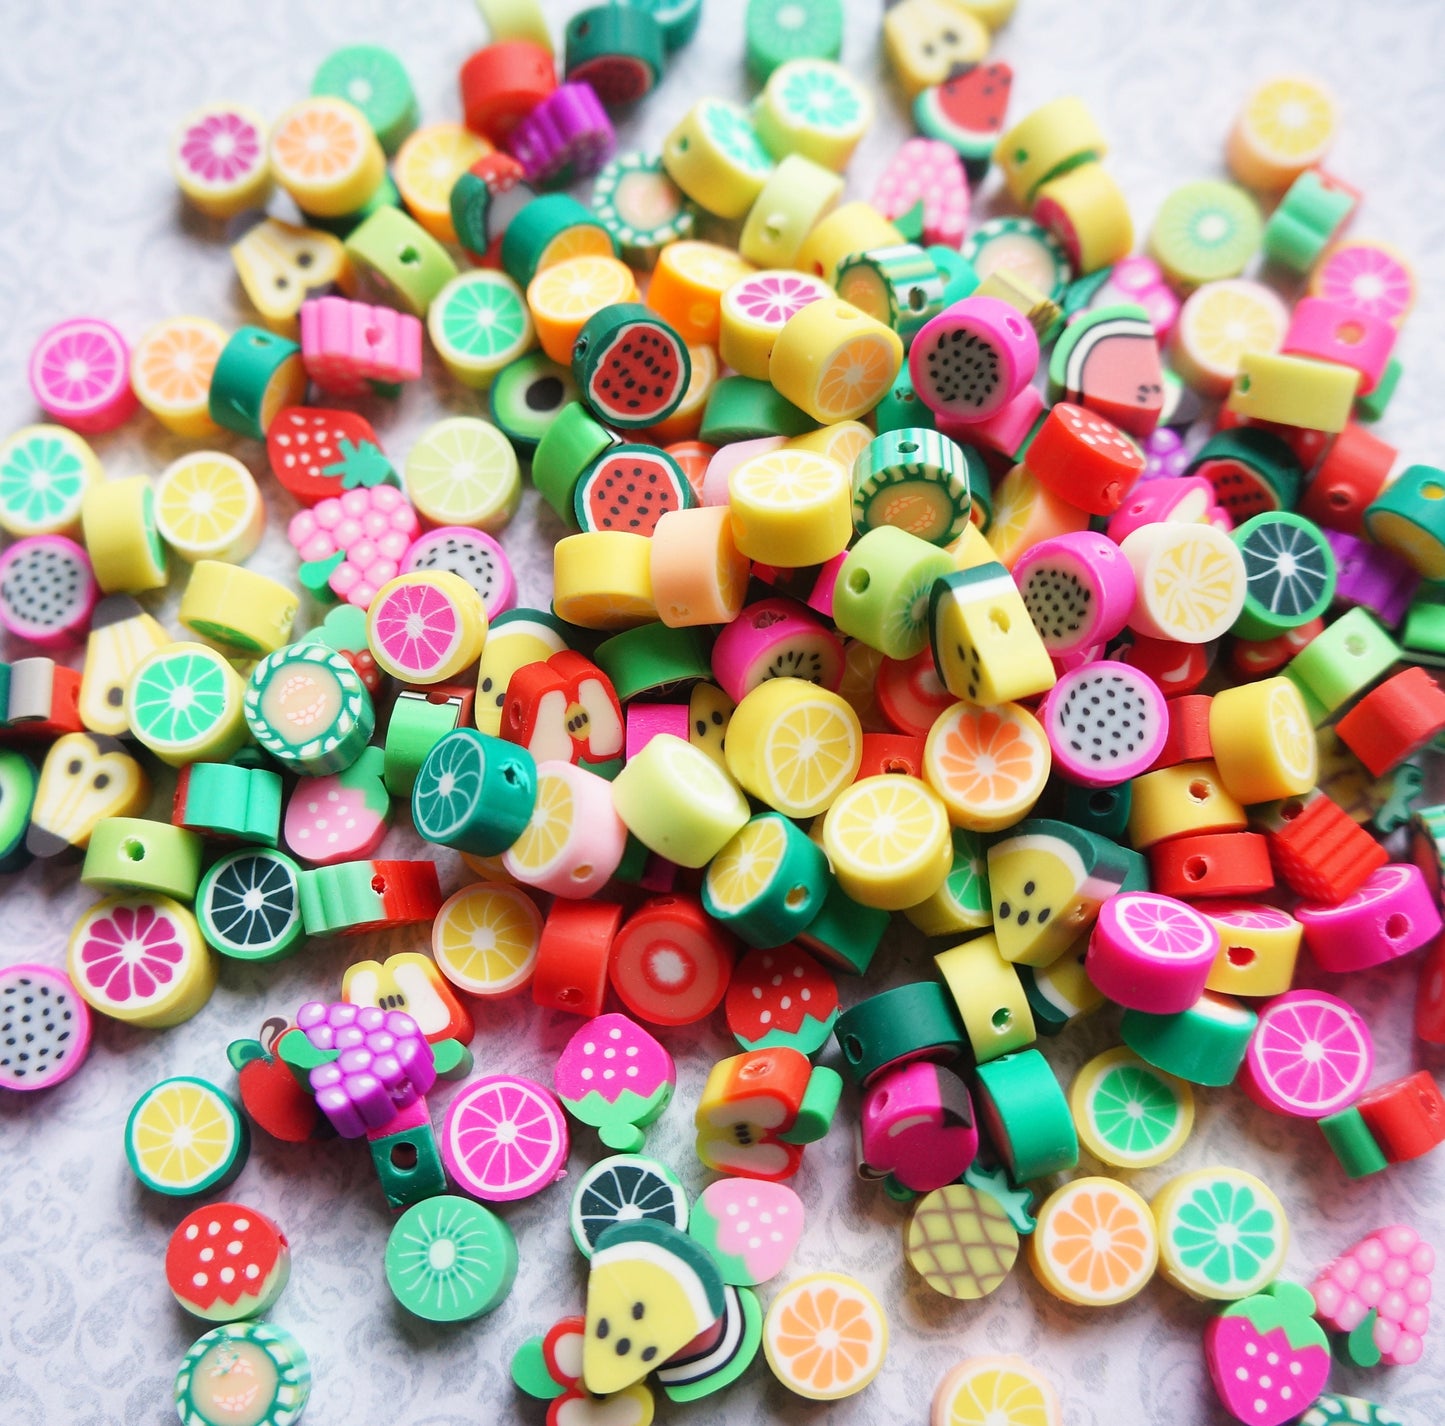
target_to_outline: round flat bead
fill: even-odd
[[[99,822],[91,835],[81,873],[81,883],[106,888],[154,892],[184,901],[194,898],[200,878],[202,840],[195,833],[164,823],[129,817],[109,817]]]
[[[856,781],[837,795],[826,813],[821,837],[839,884],[854,900],[885,910],[896,910],[922,902],[936,892],[951,871],[953,858],[947,810],[937,792],[919,779],[895,774],[885,774]]]
[[[984,708],[964,701],[948,705],[930,726],[924,748],[922,776],[943,800],[952,826],[979,832],[1002,831],[1028,815],[1043,792],[1053,762],[1049,743],[1039,722],[1022,706],[1009,702]]]
[[[635,759],[628,762],[612,784],[613,803],[632,835],[658,854],[682,866],[700,867],[706,864],[748,820],[747,802],[738,786],[704,753],[680,739],[664,735],[650,741]]]
[[[1206,984],[1208,989],[1224,995],[1258,997],[1282,994],[1290,988],[1303,932],[1300,922],[1287,912],[1263,903],[1213,899],[1196,904],[1195,908],[1214,924],[1220,935],[1220,950]]]
[[[157,529],[154,487],[144,475],[109,481],[87,488],[80,507],[83,536],[99,589],[106,594],[144,592],[164,587],[167,579],[167,551]]]
[[[774,166],[750,118],[740,106],[718,99],[705,99],[694,105],[663,142],[662,163],[676,185],[702,208],[723,218],[740,219],[756,200]]]
[[[1441,914],[1424,875],[1417,865],[1396,862],[1373,871],[1360,888],[1336,905],[1301,905],[1296,911],[1303,928],[1304,941],[1321,969],[1336,972],[1358,971],[1393,960],[1432,942],[1441,930]]]
[[[1253,895],[1269,892],[1275,884],[1275,874],[1270,860],[1267,839],[1257,833],[1240,831],[1171,838],[1149,849],[1150,883],[1157,892],[1174,897],[1198,896],[1203,897]]]
[[[85,550],[61,534],[24,537],[8,546],[0,556],[0,624],[14,637],[38,648],[60,650],[81,641],[100,593]]]
[[[1289,1240],[1288,1221],[1276,1195],[1256,1176],[1235,1168],[1218,1167],[1193,1170],[1170,1179],[1154,1196],[1150,1204],[1159,1234],[1159,1271],[1166,1280],[1195,1299],[1233,1302],[1260,1291],[1273,1281],[1283,1263]]]
[[[616,631],[655,621],[657,612],[651,581],[651,541],[647,536],[612,530],[576,534],[559,541],[554,550],[553,610],[559,618],[582,627]]]
[[[265,121],[249,106],[217,102],[191,112],[176,129],[171,148],[171,169],[182,194],[198,211],[213,219],[226,219],[264,204],[273,187]]]
[[[187,437],[198,438],[214,434],[217,428],[209,413],[208,400],[211,377],[228,334],[210,319],[194,317],[175,317],[149,327],[131,350],[131,385],[139,401],[165,428]]]
[[[457,274],[456,264],[440,241],[412,217],[395,207],[383,206],[370,215],[346,237],[345,253],[363,276],[366,283],[414,317],[426,316],[431,302]]]
[[[133,670],[125,695],[125,708],[131,734],[165,763],[179,767],[197,761],[226,761],[247,739],[243,706],[244,682],[222,655],[198,643],[171,643],[146,656]]]
[[[522,888],[484,881],[463,888],[443,903],[432,926],[431,939],[432,954],[441,972],[454,987],[472,997],[490,999],[514,995],[527,987],[534,973],[544,919],[532,898]]]
[[[190,1348],[178,1372],[175,1384],[175,1399],[182,1426],[224,1426],[235,1413],[228,1404],[238,1393],[246,1400],[258,1426],[296,1426],[310,1397],[311,1365],[300,1343],[287,1331],[270,1323],[245,1321],[225,1324],[209,1331]]]
[[[960,536],[969,525],[973,487],[987,484],[987,473],[975,452],[923,427],[907,426],[878,434],[857,454],[852,467],[853,524],[860,535],[881,526],[896,526],[936,545],[946,545]]]
[[[471,1321],[497,1308],[509,1294],[517,1271],[517,1247],[511,1228],[500,1218],[480,1204],[459,1196],[443,1194],[412,1204],[394,1223],[387,1244],[384,1261],[388,1285],[397,1301],[410,1312],[429,1322]]]
[[[599,5],[577,12],[569,21],[566,29],[564,74],[568,82],[589,82],[604,105],[631,104],[647,95],[660,80],[665,60],[664,37],[661,26],[650,12],[642,8]]]
[[[391,155],[417,126],[419,115],[416,97],[404,66],[390,50],[375,45],[350,45],[332,52],[319,66],[312,80],[311,94],[343,99],[354,105],[363,113],[385,152]]]
[[[953,571],[954,563],[944,550],[891,524],[864,533],[848,552],[833,597],[833,619],[840,633],[861,640],[900,661],[917,655],[928,647],[927,601],[935,580]]]
[[[1086,786],[1113,786],[1137,777],[1153,765],[1167,736],[1167,705],[1155,682],[1141,671],[1113,660],[1098,660],[1061,675],[1045,700],[1040,717],[1053,752],[1054,765],[1064,777]]]
[[[874,106],[870,91],[832,59],[802,57],[790,59],[773,70],[752,108],[753,118],[766,149],[778,159],[796,153],[839,173],[844,169],[872,120]]]
[[[612,937],[607,973],[618,998],[632,1015],[652,1025],[679,1026],[701,1022],[721,1003],[733,972],[734,942],[713,920],[696,898],[665,894],[645,902]]]
[[[1156,1015],[1182,1013],[1202,994],[1220,944],[1217,931],[1200,913],[1170,897],[1147,891],[1119,893],[1105,901],[1090,939],[1086,968],[1093,983],[1116,1003]]]
[[[213,370],[208,398],[209,417],[218,425],[256,439],[263,439],[280,408],[302,404],[306,391],[306,373],[301,360],[301,350],[298,344],[257,327],[241,327],[232,335],[220,353]]]
[[[442,737],[425,757],[411,792],[413,819],[418,834],[429,841],[480,856],[498,856],[516,841],[530,820],[536,800],[536,765],[527,750],[470,728],[458,728]]]
[[[209,560],[198,560],[192,567],[178,613],[179,623],[202,637],[252,656],[265,656],[289,641],[298,603],[295,591],[257,572],[235,565]]]
[[[903,345],[896,332],[845,302],[824,300],[809,304],[789,319],[779,334],[769,357],[769,378],[780,394],[821,423],[854,420],[872,408],[894,381],[903,360]]]
[[[1040,185],[1083,164],[1097,162],[1107,154],[1107,143],[1087,107],[1077,97],[1065,96],[1032,111],[999,137],[994,150],[994,160],[1002,173],[1011,197],[1021,206],[1030,203]]]
[[[1075,1178],[1053,1192],[1038,1209],[1037,1226],[1028,1241],[1029,1263],[1042,1286],[1062,1301],[1084,1307],[1110,1307],[1133,1298],[1154,1276],[1162,1250],[1150,1207],[1135,1190],[1116,1180],[1100,1176]]]
[[[269,145],[271,168],[278,183],[293,197],[301,211],[335,218],[358,210],[382,183],[386,169],[385,154],[364,114],[348,101],[325,96],[306,99],[286,110],[272,126]]]
[[[1194,1098],[1188,1084],[1156,1070],[1126,1048],[1115,1048],[1095,1057],[1081,1068],[1070,1089],[1070,1103],[1083,1146],[1108,1166],[1132,1169],[1152,1167],[1172,1156],[1188,1138],[1194,1123]]]
[[[88,1054],[92,1027],[88,1005],[62,970],[50,966],[22,963],[8,966],[0,973],[0,1087],[16,1092],[46,1089],[65,1081],[78,1070]]]
[[[843,180],[830,169],[799,154],[788,154],[777,164],[750,208],[739,238],[739,251],[746,260],[765,268],[788,268],[793,267],[800,247],[810,231],[835,207],[843,191]]]
[[[1253,89],[1236,118],[1226,142],[1226,160],[1233,175],[1250,188],[1269,193],[1280,192],[1324,157],[1336,131],[1336,109],[1330,93],[1315,80],[1293,76],[1271,78]]]
[[[544,761],[537,765],[537,797],[527,828],[502,856],[506,873],[528,886],[568,899],[586,899],[602,888],[620,865],[626,847],[628,830],[613,806],[612,785],[596,774],[562,761]]]
[[[1136,597],[1128,625],[1139,634],[1183,644],[1204,644],[1224,634],[1237,619],[1245,598],[1246,578],[1243,557],[1228,535],[1213,526],[1171,523],[1146,525],[1128,534],[1119,547],[1135,573]]]
[[[620,255],[631,265],[650,269],[667,244],[692,237],[697,211],[667,175],[660,159],[640,153],[625,153],[610,161],[595,178],[591,200],[592,212],[609,233]]]
[[[253,670],[245,688],[245,720],[254,739],[283,766],[311,776],[321,776],[349,768],[369,741],[376,721],[370,696],[350,662],[338,653],[316,642],[285,647],[261,661]]]
[[[1445,576],[1445,474],[1436,466],[1410,465],[1365,510],[1363,524],[1371,539],[1399,553],[1426,579],[1439,580]]]
[[[1211,704],[1209,726],[1214,757],[1224,788],[1244,805],[1303,794],[1315,786],[1319,773],[1318,748],[1307,709],[1294,683],[1282,675],[1220,691]]]
[[[567,1159],[569,1136],[565,1115],[552,1094],[537,1083],[521,1077],[501,1074],[471,1080],[448,1106],[437,1142],[451,1179],[466,1193],[485,1202],[515,1201],[541,1191],[559,1177]],[[515,1144],[514,1136],[502,1137],[502,1125],[514,1126],[520,1119],[531,1125],[525,1148]],[[513,1148],[511,1153],[498,1152],[505,1144]]]
[[[1235,185],[1214,180],[1201,180],[1183,184],[1168,195],[1157,213],[1148,238],[1149,252],[1176,288],[1187,291],[1207,282],[1237,277],[1261,244],[1263,228],[1258,208],[1250,195]]]
[[[207,942],[222,955],[235,960],[267,962],[280,959],[298,948],[303,932],[299,898],[299,866],[281,852],[264,848],[250,848],[228,854],[207,870],[196,893],[196,917]]]
[[[0,529],[13,537],[54,534],[73,534],[82,527],[84,500],[94,491],[107,489],[120,482],[104,481],[100,462],[84,437],[62,426],[44,424],[23,427],[0,444]]]
[[[31,389],[46,416],[76,432],[99,433],[118,428],[136,409],[138,404],[129,382],[129,351],[120,333],[110,324],[95,318],[72,318],[53,327],[43,334],[32,350],[28,370]]]

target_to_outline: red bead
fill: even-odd
[[[1351,422],[1341,431],[1311,479],[1297,506],[1297,512],[1322,527],[1359,536],[1362,531],[1362,513],[1381,491],[1398,455],[1397,449],[1357,423]]]
[[[558,898],[549,910],[538,945],[536,964],[531,988],[534,1002],[541,1008],[566,1011],[589,1019],[603,1013],[612,945],[623,915],[621,905],[600,901],[570,901]]]
[[[1180,837],[1156,844],[1148,852],[1151,873],[1150,884],[1154,891],[1177,898],[1192,897],[1248,896],[1271,890],[1276,883],[1265,836],[1248,832],[1226,832]]]
[[[1327,795],[1317,790],[1303,798],[1286,799],[1272,811],[1265,826],[1270,856],[1277,874],[1295,894],[1317,903],[1336,904],[1351,895],[1372,873],[1388,861],[1387,851]]]
[[[1445,1100],[1430,1071],[1422,1070],[1411,1075],[1368,1091],[1355,1106],[1386,1158],[1395,1163],[1422,1157],[1445,1140]]]
[[[921,780],[925,737],[907,734],[865,733],[862,738],[862,759],[856,780],[880,774],[893,773],[906,774]]]
[[[1136,635],[1131,646],[1121,655],[1122,661],[1146,673],[1168,700],[1195,692],[1209,672],[1213,659],[1213,645],[1184,645],[1171,641]]]
[[[620,757],[624,751],[625,729],[621,706],[610,680],[594,663],[572,650],[563,650],[545,661],[525,665],[513,674],[507,686],[501,722],[501,737],[528,749],[537,761],[563,761],[584,766]]]
[[[737,943],[705,912],[698,897],[672,893],[649,900],[628,920],[614,940],[610,970],[612,986],[628,1011],[638,1019],[657,1025],[682,1026],[705,1019],[722,1002],[732,975]]]
[[[1303,625],[1283,632],[1269,639],[1258,641],[1234,639],[1230,651],[1230,662],[1235,671],[1245,680],[1253,681],[1279,672],[1325,628],[1324,619],[1316,618]]]
[[[1445,935],[1441,935],[1427,953],[1421,967],[1415,1007],[1415,1032],[1419,1038],[1433,1044],[1445,1044]]]
[[[939,715],[956,701],[939,679],[931,651],[926,649],[912,658],[902,661],[884,657],[880,665],[875,683],[875,693],[879,711],[897,733],[925,738]]]
[[[9,724],[0,723],[0,745],[33,739],[54,740],[66,734],[86,731],[79,713],[81,672],[58,664],[46,657],[39,656],[18,661],[12,667],[8,711]],[[14,672],[23,665],[38,676],[23,679],[26,699],[16,698],[22,681]]]
[[[1217,414],[1215,429],[1221,431],[1244,426],[1254,427],[1271,432],[1285,441],[1300,462],[1307,476],[1320,459],[1331,439],[1329,433],[1308,428],[1290,426],[1268,421],[1256,420],[1241,416],[1224,408]]]
[[[1434,739],[1445,727],[1445,693],[1423,668],[1412,667],[1386,681],[1364,697],[1336,726],[1336,734],[1376,778],[1384,775]]]
[[[346,935],[434,920],[443,903],[435,862],[420,860],[375,860],[371,862],[372,874],[371,887],[382,900],[382,918],[362,926],[347,927]]]
[[[460,70],[461,99],[467,127],[495,144],[501,144],[519,122],[558,87],[552,56],[541,46],[529,41],[515,40],[490,45],[472,54]]]
[[[1175,766],[1184,762],[1205,761],[1213,758],[1212,742],[1209,733],[1209,719],[1212,696],[1189,693],[1166,702],[1169,723],[1163,750],[1148,770],[1154,771]]]
[[[1145,460],[1137,445],[1114,424],[1098,414],[1074,403],[1058,402],[1050,410],[1027,449],[1025,464],[1041,485],[1078,509],[1105,516],[1116,510],[1145,467]]]

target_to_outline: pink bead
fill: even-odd
[[[1119,545],[1129,534],[1148,524],[1167,521],[1198,522],[1204,518],[1214,503],[1214,490],[1209,481],[1199,476],[1151,480],[1135,484],[1123,505],[1110,519],[1106,532],[1109,539]]]
[[[1376,966],[1410,953],[1434,939],[1442,929],[1441,913],[1420,869],[1412,864],[1390,864],[1375,870],[1360,888],[1337,906],[1301,905],[1295,913],[1304,927],[1304,940],[1321,969],[1336,972],[1354,971]]]
[[[1121,302],[1133,302],[1144,308],[1158,338],[1162,341],[1173,327],[1178,316],[1180,304],[1154,260],[1144,255],[1135,255],[1122,260],[1113,267],[1108,278],[1089,305],[1094,308]]]
[[[832,618],[835,587],[847,557],[847,552],[843,551],[833,557],[821,567],[807,601],[808,607],[825,618]]]
[[[880,179],[873,194],[873,206],[888,220],[898,220],[921,206],[922,242],[926,245],[939,244],[959,249],[966,234],[969,209],[969,190],[962,162],[956,151],[944,141],[915,137],[903,144]]]
[[[369,381],[393,383],[418,379],[421,372],[422,334],[418,318],[386,307],[372,306],[340,297],[326,297],[303,302],[300,315],[303,360],[309,377],[325,390],[344,395],[365,394]]]
[[[1113,787],[1145,773],[1160,755],[1168,735],[1168,707],[1156,684],[1142,671],[1117,661],[1097,660],[1060,676],[1044,703],[1039,717],[1051,747],[1055,770],[1065,778],[1086,787]],[[1197,994],[1185,1003],[1191,1006]]]
[[[1323,991],[1294,990],[1269,1000],[1261,1009],[1237,1083],[1260,1107],[1285,1116],[1318,1119],[1352,1105],[1367,1085],[1373,1065],[1373,1043],[1365,1022],[1348,1003]]]
[[[958,442],[984,447],[1011,458],[1015,457],[1034,426],[1045,413],[1046,408],[1043,396],[1035,387],[1028,385],[990,416],[980,421],[966,421],[938,414],[937,427],[940,433]]]
[[[1151,892],[1123,892],[1105,901],[1089,942],[1084,968],[1090,980],[1103,994],[1124,1007],[1157,1014],[1174,1014],[1189,1009],[1201,996],[1219,948],[1219,936],[1214,924],[1182,902]]]
[[[1360,372],[1359,394],[1367,395],[1374,389],[1390,360],[1398,333],[1396,327],[1383,317],[1317,297],[1304,297],[1295,305],[1281,349],[1282,353],[1313,358],[1350,367]]]
[[[611,783],[598,775],[569,763],[547,760],[538,764],[539,776],[543,771],[565,781],[572,795],[573,817],[565,846],[552,865],[542,873],[528,876],[525,884],[567,899],[582,900],[596,895],[611,878],[625,853],[628,832],[613,806]],[[504,864],[514,876],[517,872],[504,853]]]
[[[79,642],[87,630],[99,593],[88,555],[80,545],[62,535],[42,535],[18,539],[0,554],[0,624],[14,637],[42,649],[62,649]]]
[[[914,338],[909,354],[909,366],[916,394],[934,413],[971,423],[983,421],[1007,405],[1030,383],[1039,362],[1038,339],[1031,324],[1015,309],[1000,299],[972,296],[960,300],[926,323]]]
[[[835,690],[841,681],[843,666],[842,642],[801,604],[785,598],[772,598],[746,607],[738,618],[724,628],[714,645],[711,659],[713,674],[720,687],[736,702],[766,677],[766,669],[776,654],[786,648],[795,651],[817,651],[822,668],[820,681],[824,686]]]
[[[667,704],[645,705],[633,702],[626,711],[625,758],[631,760],[652,738],[662,734],[671,734],[687,742],[689,735],[689,709],[687,704]]]
[[[1111,539],[1088,530],[1045,539],[1024,552],[1013,568],[1013,578],[1051,656],[1060,656],[1109,642],[1123,630],[1135,599],[1137,586],[1132,568]]]
[[[92,434],[116,429],[138,408],[129,380],[129,349],[119,332],[109,323],[93,318],[74,318],[52,327],[36,342],[29,364],[29,383],[39,405],[50,419],[77,432]]]
[[[957,1180],[973,1161],[978,1148],[979,1137],[968,1089],[956,1074],[931,1062],[917,1062],[883,1073],[865,1093],[860,1114],[860,1143],[866,1169],[880,1175],[890,1173],[906,1188],[926,1193]]]

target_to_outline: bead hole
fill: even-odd
[[[1298,818],[1304,810],[1303,803],[1293,799],[1281,804],[1279,815],[1283,821],[1290,822]]]
[[[1108,791],[1097,791],[1090,796],[1088,804],[1089,808],[1095,815],[1102,816],[1107,815],[1114,810],[1116,803],[1116,795]]]
[[[1350,507],[1352,500],[1350,492],[1340,488],[1335,488],[1328,493],[1327,502],[1333,509],[1344,510]]]
[[[1345,651],[1353,657],[1360,657],[1366,652],[1367,648],[1366,640],[1358,634],[1352,634],[1347,637],[1344,642]]]
[[[1233,966],[1241,968],[1246,968],[1252,965],[1256,958],[1256,953],[1253,948],[1241,945],[1227,947],[1226,955],[1229,963]]]
[[[1420,488],[1420,493],[1423,498],[1432,501],[1438,501],[1445,498],[1445,486],[1432,482],[1425,482]]]
[[[796,911],[805,907],[810,899],[808,888],[803,885],[796,885],[789,890],[785,898],[785,906],[792,911]]]
[[[408,245],[399,250],[398,258],[401,263],[408,266],[414,266],[420,262],[420,254],[414,246]]]
[[[846,582],[851,592],[858,595],[864,594],[868,589],[871,583],[871,577],[867,569],[857,569],[848,573]]]
[[[842,1042],[842,1048],[845,1056],[851,1064],[858,1064],[863,1058],[863,1046],[857,1037],[852,1035],[845,1035]]]
[[[123,857],[132,862],[142,862],[146,855],[146,849],[144,843],[136,838],[127,838],[121,844],[120,850]]]
[[[929,301],[926,292],[921,287],[915,286],[909,289],[907,304],[911,311],[916,312],[922,311]]]
[[[571,874],[572,880],[579,883],[583,882],[592,877],[594,870],[594,865],[590,863],[581,863],[573,869]]]
[[[1250,376],[1246,373],[1240,373],[1236,379],[1235,387],[1236,391],[1242,394],[1246,394],[1250,391],[1251,383]]]
[[[1186,879],[1192,882],[1198,882],[1204,879],[1209,871],[1209,862],[1204,856],[1195,856],[1187,859],[1184,864],[1183,869]]]
[[[380,873],[372,877],[371,885],[371,889],[379,895],[384,895],[387,889],[387,884],[385,876]]]
[[[399,1171],[406,1172],[414,1171],[417,1167],[419,1155],[415,1145],[406,1142],[394,1145],[390,1152],[390,1160],[392,1167]]]
[[[1335,337],[1338,342],[1345,345],[1356,345],[1364,339],[1365,331],[1363,325],[1356,321],[1347,321],[1335,329]]]
[[[1212,794],[1212,785],[1206,780],[1202,778],[1196,778],[1188,784],[1188,794],[1194,802],[1201,803],[1207,801]]]
[[[1394,913],[1385,920],[1384,933],[1388,940],[1397,941],[1403,938],[1411,929],[1411,919],[1402,913]]]
[[[916,454],[920,448],[917,442],[910,441],[903,441],[898,444],[898,449],[900,453],[909,455]]]
[[[989,612],[989,619],[1000,634],[1008,634],[1011,626],[1007,611],[1000,606],[992,606]]]
[[[1011,1026],[1013,1018],[1012,1011],[1006,1007],[1000,1007],[993,1012],[991,1019],[991,1023],[994,1030],[1000,1033],[1006,1032]]]

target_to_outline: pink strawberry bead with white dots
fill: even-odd
[[[401,564],[419,529],[417,514],[404,494],[393,485],[380,485],[350,490],[296,513],[288,527],[288,537],[303,561],[324,561],[339,552],[346,556],[329,577],[329,585],[335,593],[361,609],[368,608],[380,587],[400,573]]]
[[[1372,1308],[1378,1313],[1372,1336],[1384,1364],[1409,1365],[1419,1360],[1423,1350],[1423,1338],[1429,1323],[1430,1275],[1435,1263],[1434,1249],[1407,1225],[1392,1225],[1376,1230],[1326,1266],[1311,1286],[1320,1322],[1331,1330],[1347,1334],[1359,1325]]]

